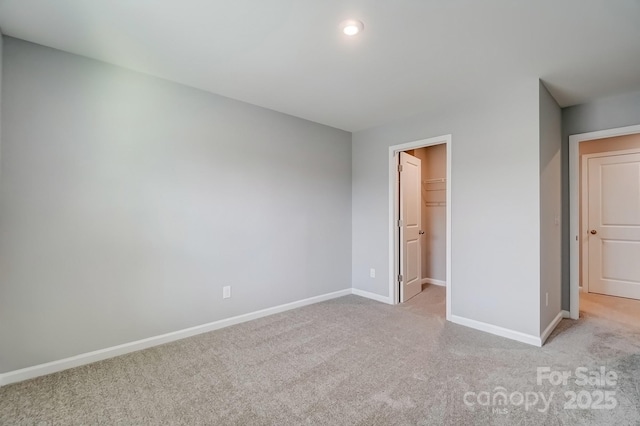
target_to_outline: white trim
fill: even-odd
[[[571,318],[571,314],[570,311],[564,310],[562,312],[563,318],[569,319]]]
[[[389,297],[388,296],[384,296],[366,291],[358,289],[353,288],[352,290],[351,288],[351,294],[370,299],[387,304],[392,304]]]
[[[582,202],[580,214],[582,219],[582,228],[579,234],[585,236],[588,231],[588,213],[588,200],[588,163],[587,156],[583,156],[582,163],[582,176],[580,176],[582,193]],[[588,238],[583,238],[579,240],[582,251],[582,260],[581,258],[582,274],[578,278],[581,291],[588,291],[589,274],[588,267],[589,248],[588,243]]]
[[[452,209],[452,139],[451,135],[447,135],[446,153],[447,159],[446,182],[447,180],[446,191],[446,320],[450,319],[452,312],[452,296],[451,292],[452,278]]]
[[[565,311],[560,311],[550,324],[547,327],[543,332],[540,338],[541,340],[541,345],[545,345],[544,344],[553,331],[561,321],[564,317],[564,312],[567,312]]]
[[[102,360],[152,347],[223,328],[301,307],[348,295],[352,294],[352,289],[346,289],[261,310],[173,332],[86,353],[5,373],[0,374],[0,386],[22,381],[76,367]]]
[[[580,213],[579,190],[579,182],[580,178],[579,171],[579,144],[586,141],[611,137],[640,133],[640,125],[631,126],[604,130],[573,135],[569,135],[569,177],[570,217],[570,232],[569,236],[570,246],[570,311],[572,319],[579,319],[579,269],[580,265],[579,252],[580,236],[579,221]]]
[[[512,330],[502,327],[466,318],[455,315],[451,315],[449,320],[454,323],[492,334],[535,346],[542,347],[542,341],[540,337]]]
[[[430,284],[440,286],[446,286],[446,281],[439,280],[431,278],[424,278],[421,280],[421,284]]]
[[[631,154],[640,154],[640,148],[602,152],[582,155],[582,164],[581,189],[582,195],[581,212],[582,224],[581,235],[587,236],[589,229],[589,214],[589,187],[588,182],[589,170],[588,165],[590,159],[612,157]],[[589,293],[589,238],[583,238],[582,243],[582,257],[581,262],[582,268],[581,291]]]
[[[446,145],[446,243],[446,319],[451,320],[451,260],[452,256],[451,237],[451,214],[452,208],[451,204],[452,184],[452,136],[449,134],[441,136],[395,145],[389,147],[389,267],[389,297],[391,304],[399,304],[399,294],[397,282],[398,268],[398,238],[395,231],[398,218],[398,193],[397,189],[398,181],[397,168],[399,152],[413,149],[442,144]]]

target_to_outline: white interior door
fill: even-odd
[[[404,152],[400,152],[400,217],[401,223],[399,224],[400,234],[400,299],[402,303],[421,292],[421,279],[422,275],[421,268],[421,246],[420,242],[421,228],[421,160]]]
[[[588,159],[588,275],[588,287],[590,292],[630,298],[640,299],[640,154],[625,154],[593,158]]]

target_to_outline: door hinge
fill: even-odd
[[[398,167],[398,172],[402,172],[403,171],[403,167],[402,164],[399,164]]]
[[[398,275],[398,282],[402,282],[403,281],[403,277],[400,273],[400,275]]]
[[[398,220],[398,227],[402,227],[402,220]]]

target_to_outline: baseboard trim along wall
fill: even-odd
[[[446,286],[446,281],[439,280],[431,278],[424,278],[421,280],[421,284],[430,284],[440,286]]]
[[[346,289],[297,301],[193,327],[148,338],[86,353],[59,360],[0,374],[0,386],[18,382],[80,366],[152,347],[238,324],[305,306],[352,294],[387,304],[392,304],[390,298],[366,291],[357,289]],[[451,314],[450,321],[454,323],[539,347],[543,345],[546,340],[562,319],[568,317],[569,312],[562,310],[545,330],[540,337],[469,319]]]
[[[350,289],[342,290],[313,297],[237,316],[185,329],[148,338],[86,353],[59,360],[0,374],[0,386],[22,381],[99,361],[156,346],[234,325],[286,311],[355,293]]]
[[[562,312],[563,318],[571,318],[571,314],[570,311],[563,310]]]
[[[455,315],[451,315],[450,321],[454,323],[485,332],[517,341],[535,346],[541,347],[543,342],[541,337],[520,332],[494,325],[462,317]]]
[[[550,324],[547,327],[543,332],[541,336],[541,344],[543,345],[546,341],[553,331],[564,317],[564,312],[560,311]]]
[[[352,294],[362,297],[370,299],[387,304],[392,304],[390,299],[388,296],[384,296],[373,293],[367,291],[356,289],[352,289]]]

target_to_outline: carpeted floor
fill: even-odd
[[[351,295],[67,371],[0,388],[0,425],[132,424],[255,425],[373,425],[564,424],[623,425],[640,424],[640,329],[588,314],[578,322],[564,320],[542,349],[444,322],[444,289],[431,287],[406,304],[394,307]],[[581,385],[574,371],[581,366],[592,376],[602,367],[617,374],[616,384],[596,383]],[[547,367],[553,379],[556,372],[571,371],[567,384],[537,383],[537,367]],[[493,396],[507,395],[506,405]],[[573,407],[571,391],[577,399]]]

